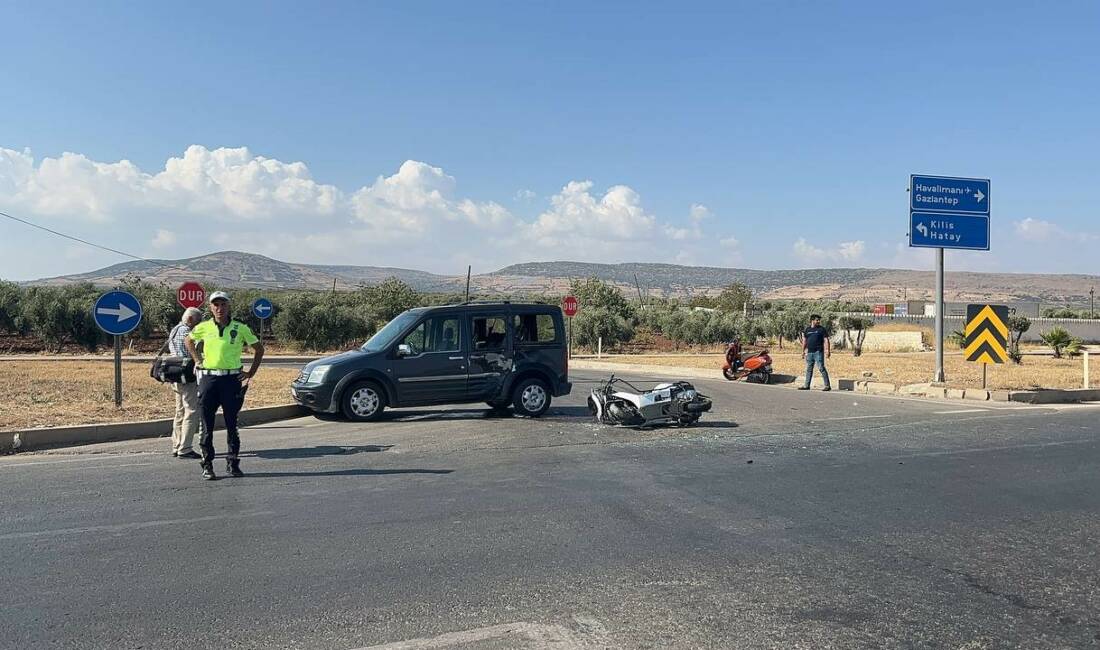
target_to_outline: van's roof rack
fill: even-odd
[[[475,305],[484,304],[488,305],[497,304],[511,304],[511,300],[468,300],[458,304],[463,305]]]

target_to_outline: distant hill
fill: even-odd
[[[830,298],[868,302],[925,299],[932,297],[934,274],[930,271],[854,268],[779,270],[772,271],[648,263],[604,264],[567,261],[518,263],[491,273],[472,276],[472,291],[484,295],[563,294],[573,279],[596,277],[615,284],[633,295],[639,290],[650,296],[684,296],[716,293],[733,282],[746,283],[760,297],[774,299],[799,298],[811,299]],[[369,266],[296,264],[249,253],[226,251],[187,259],[126,262],[86,273],[42,279],[27,284],[55,285],[86,281],[109,287],[131,273],[148,280],[173,284],[190,279],[226,287],[305,289],[332,289],[334,279],[338,289],[351,289],[395,277],[424,292],[462,292],[466,277],[440,275],[417,270]],[[1084,275],[1006,274],[950,272],[946,280],[947,300],[958,302],[985,300],[1007,302],[1039,301],[1051,303],[1089,304],[1089,290],[1100,282],[1100,277]]]
[[[457,285],[453,279],[421,271],[386,267],[319,265],[289,263],[256,254],[233,251],[225,251],[187,259],[124,262],[92,272],[42,279],[27,284],[51,285],[85,282],[106,286],[115,284],[127,275],[135,274],[151,282],[166,282],[170,284],[191,280],[227,287],[252,288],[331,289],[335,278],[338,288],[351,289],[363,284],[375,284],[389,277],[395,277],[423,291],[452,291]]]

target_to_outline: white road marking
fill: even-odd
[[[847,420],[872,419],[889,418],[895,417],[897,416],[888,414],[886,415],[868,415],[844,417],[826,418],[810,420],[813,422],[842,421]]]
[[[109,533],[171,525],[179,525],[248,517],[275,515],[274,511],[259,511],[253,512],[227,514],[185,519],[173,519],[136,522],[125,524],[94,526],[0,534],[0,540],[7,540],[62,536],[101,532]]]
[[[896,459],[943,456],[958,455],[1003,451],[1009,451],[1021,449],[1052,447],[1083,444],[1097,444],[1097,439],[1082,439],[1080,440],[1059,441],[1042,443],[1027,443],[1016,445],[998,446],[982,448],[966,448],[962,449],[932,452],[926,452],[895,456],[890,457]]]
[[[961,409],[959,410],[937,411],[932,414],[941,415],[963,414],[968,413],[982,413],[989,412],[995,409]]]
[[[506,643],[500,647],[518,648],[577,648],[585,645],[579,637],[566,627],[557,625],[517,622],[440,635],[359,648],[354,650],[430,650],[443,648],[466,647],[471,644],[489,641],[501,641]]]

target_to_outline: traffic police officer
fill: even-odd
[[[227,434],[228,452],[226,456],[228,473],[234,477],[243,476],[239,463],[240,442],[237,424],[237,418],[248,385],[261,363],[264,352],[263,345],[247,325],[231,318],[229,296],[225,292],[217,291],[210,296],[209,302],[213,318],[202,322],[193,329],[186,340],[186,346],[200,371],[198,391],[203,422],[200,443],[203,480],[216,480],[213,468],[214,453],[213,436],[217,409],[222,409]],[[241,358],[244,345],[252,346],[253,358],[249,370],[243,371]],[[202,360],[198,357],[201,346]]]

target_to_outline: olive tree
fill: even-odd
[[[853,355],[857,357],[862,355],[862,348],[867,331],[875,325],[875,321],[871,318],[866,318],[855,316],[849,316],[845,315],[840,317],[838,321],[838,325],[840,329],[844,330],[844,341],[846,346],[850,344],[852,347]]]
[[[729,312],[739,312],[743,311],[746,304],[752,301],[753,295],[751,290],[747,285],[738,282],[730,285],[724,288],[717,298],[716,305],[718,309]]]
[[[593,277],[585,280],[571,282],[570,292],[577,298],[582,312],[587,309],[604,309],[624,319],[632,319],[635,314],[634,308],[626,298],[621,290],[617,287]]]
[[[17,333],[20,329],[20,303],[24,292],[16,283],[5,281],[0,281],[0,331],[10,333]]]
[[[573,320],[573,334],[578,344],[587,347],[595,347],[601,338],[604,345],[609,347],[632,339],[634,334],[633,327],[630,321],[618,314],[606,308],[595,308],[581,311]]]
[[[1015,363],[1019,364],[1022,363],[1022,355],[1019,349],[1019,344],[1023,334],[1029,330],[1032,322],[1027,317],[1021,316],[1009,316],[1007,324],[1010,331],[1010,343],[1008,353],[1009,358]]]

